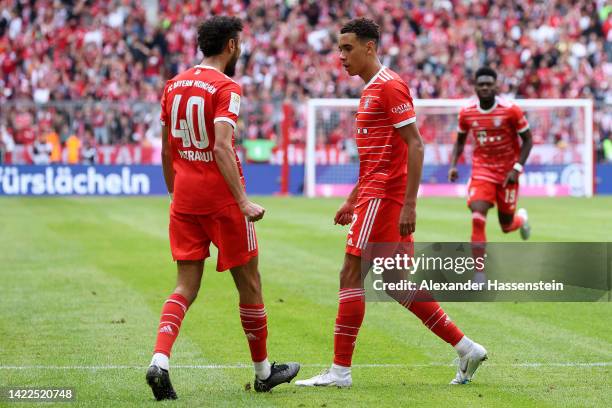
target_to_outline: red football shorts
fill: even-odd
[[[468,206],[475,201],[485,201],[494,205],[497,204],[499,213],[512,214],[516,211],[516,205],[518,197],[519,186],[518,182],[514,184],[509,184],[505,187],[500,183],[495,183],[490,181],[479,179],[470,179],[468,186],[468,198],[467,202]]]
[[[248,222],[236,204],[224,208],[214,213],[203,215],[179,213],[171,205],[170,212],[169,235],[172,255],[174,260],[203,260],[210,256],[209,247],[212,242],[218,249],[217,271],[223,271],[246,264],[250,259],[258,254],[258,249],[254,226],[252,222]]]
[[[346,253],[361,257],[362,251],[365,247],[367,243],[388,243],[413,242],[412,235],[401,237],[399,230],[399,218],[402,205],[394,200],[384,199],[372,199],[357,207],[354,212],[351,226],[347,238]]]

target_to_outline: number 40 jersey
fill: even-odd
[[[197,65],[167,81],[161,100],[161,112],[160,119],[162,126],[168,127],[168,140],[173,156],[173,168],[175,172],[173,203],[174,210],[181,213],[196,214],[209,214],[236,202],[227,184],[216,163],[213,151],[215,144],[214,125],[218,122],[225,122],[236,129],[240,106],[241,88],[235,81],[215,68],[204,65]],[[243,187],[245,183],[241,165],[234,147],[234,152]],[[232,136],[232,146],[234,146],[234,136]]]

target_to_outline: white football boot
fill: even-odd
[[[315,376],[309,379],[296,381],[294,385],[301,386],[306,386],[310,387],[321,386],[350,387],[352,384],[352,379],[351,375],[350,370],[347,370],[347,373],[341,374],[332,368],[324,370],[321,374]]]
[[[484,361],[488,358],[486,349],[479,344],[474,342],[469,352],[462,357],[459,358],[456,376],[450,383],[454,385],[461,384],[466,384],[470,382],[473,377],[475,372],[481,364]]]
[[[522,239],[524,240],[528,240],[531,234],[531,229],[530,225],[528,221],[528,214],[526,209],[524,208],[519,208],[517,212],[517,215],[522,218],[523,218],[524,222],[522,226],[520,228],[520,234]]]

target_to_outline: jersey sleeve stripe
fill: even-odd
[[[231,119],[227,117],[218,117],[214,119],[214,123],[221,122],[226,122],[230,124],[235,130],[237,126],[236,123],[236,122]]]
[[[416,122],[416,116],[413,117],[392,125],[396,128],[400,128],[402,127],[410,124]]]
[[[517,130],[517,133],[521,133],[524,132],[530,128],[529,124],[528,124],[522,128]]]

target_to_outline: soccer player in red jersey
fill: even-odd
[[[203,273],[204,261],[208,256],[211,242],[218,248],[217,271],[230,270],[239,294],[239,314],[250,350],[256,373],[254,387],[256,391],[268,391],[275,386],[293,379],[300,368],[297,363],[269,364],[267,357],[267,318],[262,295],[258,263],[258,248],[253,222],[262,219],[265,209],[247,199],[242,168],[234,148],[234,135],[240,107],[241,88],[232,78],[240,52],[240,39],[243,26],[241,21],[234,17],[212,17],[198,27],[198,44],[204,56],[203,62],[167,81],[161,101],[162,145],[163,174],[171,197],[169,233],[172,256],[177,263],[177,281],[175,289],[163,306],[153,358],[146,377],[156,399],[177,399],[169,377],[169,357],[184,317],[198,293]]]
[[[368,243],[390,243],[411,242],[416,222],[416,199],[421,176],[424,151],[409,90],[406,84],[396,73],[381,65],[377,55],[380,33],[378,25],[371,20],[362,18],[348,22],[341,30],[339,40],[340,60],[350,76],[359,75],[366,84],[363,90],[356,117],[355,139],[358,147],[360,164],[359,179],[351,194],[335,215],[335,223],[342,225],[351,224],[347,239],[345,258],[340,274],[339,304],[334,333],[334,359],[331,368],[310,379],[295,381],[298,386],[332,386],[347,387],[352,385],[351,366],[356,339],[365,314],[365,294],[361,273],[362,252]],[[463,334],[436,301],[419,301],[413,296],[397,301],[413,313],[436,335],[457,349],[461,363],[452,384],[462,384],[470,381],[475,371],[486,356],[486,350]]]
[[[503,232],[507,233],[520,229],[521,237],[525,240],[529,238],[531,230],[528,220],[528,212],[523,208],[516,210],[519,187],[519,176],[528,157],[532,146],[532,136],[525,115],[518,106],[496,96],[496,73],[491,67],[481,67],[475,73],[475,89],[478,99],[460,111],[458,119],[458,133],[451,160],[451,166],[448,177],[452,183],[458,178],[457,162],[463,151],[468,133],[472,133],[474,144],[471,178],[468,187],[468,205],[472,213],[472,250],[475,257],[484,256],[486,241],[485,227],[488,210],[497,204],[499,222]],[[484,281],[484,271],[476,270],[474,281]],[[519,136],[523,143],[519,145]]]

